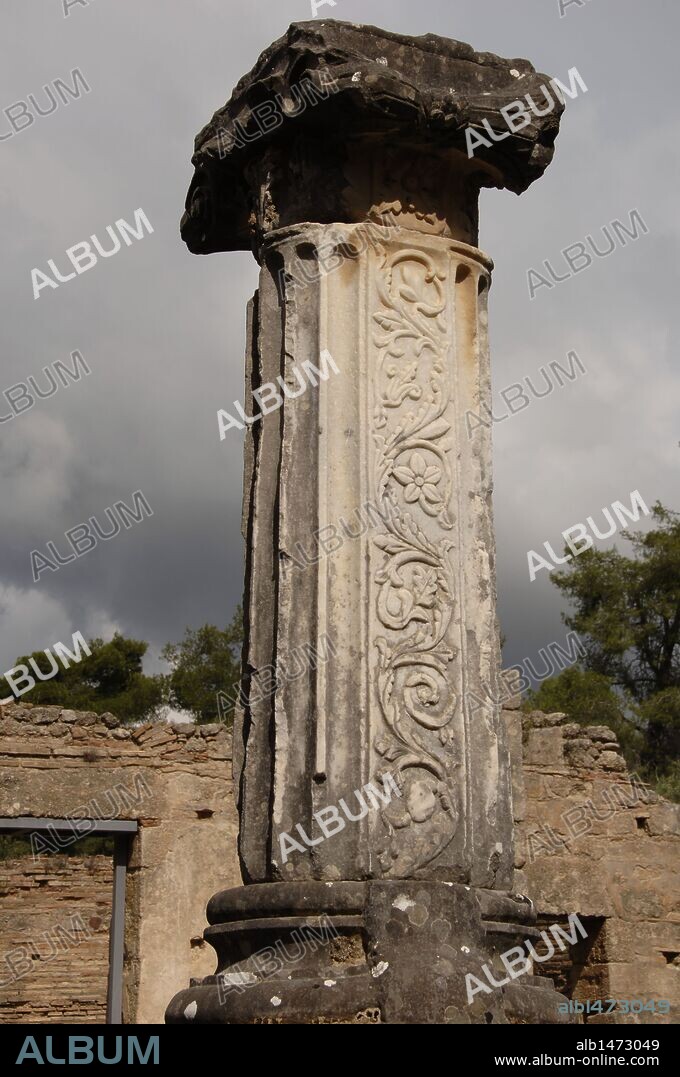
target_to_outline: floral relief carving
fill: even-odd
[[[393,474],[405,488],[404,497],[407,503],[418,501],[421,507],[429,514],[434,515],[434,506],[441,507],[441,498],[436,488],[442,476],[442,471],[439,466],[428,465],[422,454],[414,451],[409,458],[407,465],[403,465],[394,469]]]
[[[378,858],[383,875],[397,875],[425,869],[452,841],[457,822],[454,774],[458,766],[453,723],[458,703],[449,669],[457,651],[450,641],[455,595],[451,557],[453,520],[450,514],[453,482],[451,463],[450,389],[446,358],[451,345],[446,296],[447,273],[427,252],[408,248],[389,253],[381,246],[377,285],[380,307],[373,315],[375,353],[373,435],[375,450],[373,482],[386,527],[372,539],[381,556],[375,573],[377,618],[382,630],[373,641],[378,657],[376,685],[385,731],[375,740],[375,748],[403,784],[404,795],[381,812],[386,840]]]

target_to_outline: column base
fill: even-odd
[[[210,900],[205,938],[217,950],[217,972],[179,992],[167,1007],[167,1024],[340,1023],[400,1023],[561,1024],[575,1021],[569,1014],[559,1014],[558,1005],[566,1001],[548,978],[525,974],[500,987],[491,987],[483,965],[498,983],[509,978],[498,956],[513,947],[538,937],[533,907],[527,899],[458,884],[393,880],[383,881],[327,882],[314,881],[255,884],[218,893]],[[467,973],[488,987],[468,1000]]]

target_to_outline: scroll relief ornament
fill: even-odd
[[[457,768],[455,719],[458,699],[453,689],[450,665],[458,652],[451,642],[455,579],[450,555],[454,522],[449,512],[452,496],[450,385],[447,357],[451,342],[446,313],[447,270],[428,254],[416,248],[389,253],[380,246],[377,285],[381,306],[373,315],[376,349],[373,426],[375,494],[386,529],[372,538],[381,562],[375,574],[377,619],[385,631],[376,637],[377,663],[376,688],[386,730],[375,739],[375,748],[403,788],[403,797],[383,809],[384,842],[379,855],[380,872],[387,877],[423,873],[453,840],[457,823],[455,772]]]

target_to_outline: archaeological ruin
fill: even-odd
[[[266,51],[197,138],[182,236],[194,254],[252,248],[260,266],[260,283],[249,309],[245,388],[260,406],[247,435],[244,495],[247,612],[242,706],[234,729],[243,887],[222,890],[209,901],[206,937],[217,952],[217,973],[177,993],[166,1012],[169,1022],[556,1022],[567,1020],[551,980],[533,974],[471,1000],[468,978],[526,937],[539,937],[535,905],[513,890],[513,823],[509,761],[499,707],[492,702],[473,716],[470,699],[486,692],[493,701],[500,670],[495,594],[490,436],[465,437],[464,415],[491,400],[486,309],[492,262],[478,247],[478,192],[485,186],[524,192],[551,162],[563,101],[536,113],[529,126],[511,123],[507,108],[521,82],[523,94],[537,94],[551,81],[523,60],[507,60],[434,35],[414,39],[332,20],[294,25]],[[329,542],[326,557],[302,577],[293,572],[291,556],[313,530],[330,532],[367,499],[379,508],[371,528],[355,542]],[[335,656],[293,686],[281,679],[272,697],[259,692],[259,672],[323,633],[333,639]],[[284,959],[266,976],[258,954],[280,952],[322,915],[331,919],[334,946],[305,948],[292,976]],[[301,400],[292,367],[330,357],[341,376]],[[470,152],[470,131],[481,127],[492,135]],[[300,282],[300,266],[323,262],[323,270]],[[317,87],[311,106],[295,90]],[[248,991],[224,991],[247,977]],[[363,242],[368,222],[374,226],[371,244]],[[374,791],[369,811],[362,789]]]
[[[30,849],[0,861],[0,926],[9,942],[0,958],[0,1011],[7,1020],[193,1024],[380,1023],[476,1024],[665,1023],[680,1001],[679,810],[628,772],[615,737],[605,726],[579,727],[560,714],[522,713],[518,694],[501,705],[492,500],[491,429],[482,425],[469,437],[465,416],[488,408],[492,396],[486,310],[493,263],[477,246],[479,190],[506,189],[521,195],[551,164],[563,101],[519,125],[507,108],[519,95],[539,97],[551,80],[522,59],[505,59],[435,35],[412,38],[371,27],[320,19],[296,24],[268,48],[197,137],[181,237],[196,255],[251,250],[260,266],[259,286],[247,310],[243,532],[246,570],[243,682],[234,725],[124,726],[116,717],[20,703],[0,706],[0,833],[30,841]],[[331,642],[326,659],[271,687],[262,681],[322,638]],[[667,999],[669,1010],[588,1013],[585,1002],[606,997]],[[88,835],[106,837],[112,846],[70,855],[68,846]],[[295,554],[321,534],[323,555],[300,567]],[[346,522],[367,505],[369,524],[352,536]]]
[[[0,1021],[119,1022],[138,1024],[162,1022],[168,991],[195,976],[210,973],[214,965],[202,936],[205,901],[204,890],[240,881],[236,848],[237,819],[230,787],[231,735],[222,725],[176,726],[154,723],[129,728],[113,716],[19,703],[0,706],[0,834],[30,836],[29,848],[0,862]],[[78,838],[111,834],[119,848],[107,854],[72,856]],[[116,860],[122,877],[116,887]]]
[[[0,861],[0,1020],[4,1022],[101,1022],[107,1019],[113,879],[112,854],[70,855],[70,846],[96,822],[128,822],[135,827],[125,835],[124,945],[120,973],[121,1018],[126,1025],[162,1022],[168,994],[215,972],[215,954],[203,938],[206,893],[241,883],[236,846],[238,821],[231,780],[231,732],[220,726],[126,727],[111,716],[13,704],[0,708],[0,834],[9,822],[61,819],[68,828],[60,832],[33,829],[33,849]],[[516,867],[511,890],[533,900],[538,926],[565,922],[575,912],[593,936],[535,966],[537,974],[554,980],[564,997],[580,1002],[603,997],[668,999],[674,1011],[680,1003],[680,944],[678,854],[680,847],[680,808],[656,796],[647,786],[630,778],[611,732],[604,727],[574,727],[562,715],[521,714],[518,696],[506,702],[503,712],[512,764]],[[586,1015],[586,1023],[659,1023],[669,1016],[645,1012],[635,1015]],[[331,947],[329,979],[344,955]],[[507,975],[498,961],[491,967],[499,981]]]

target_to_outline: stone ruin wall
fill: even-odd
[[[504,710],[513,760],[513,798],[516,827],[516,889],[532,897],[545,927],[576,913],[588,931],[588,940],[578,949],[572,969],[546,965],[546,970],[573,982],[578,977],[573,993],[574,999],[670,1000],[670,1016],[646,1011],[634,1017],[635,1023],[676,1023],[680,1012],[680,806],[665,800],[628,772],[615,735],[605,726],[581,727],[562,714],[520,713],[517,698],[512,709]],[[629,1023],[631,1017],[593,1014],[587,1019],[594,1023]]]
[[[231,735],[222,725],[182,726],[148,723],[132,729],[112,716],[11,703],[0,708],[0,817],[30,816],[56,818],[105,815],[137,820],[140,828],[131,841],[126,888],[125,968],[123,990],[124,1020],[129,1023],[162,1022],[168,998],[191,978],[214,972],[212,950],[203,940],[205,893],[241,883],[236,850],[238,820],[231,789]],[[26,859],[27,887],[16,894],[16,862],[0,861],[0,891],[10,893],[0,899],[0,917],[7,902],[19,901],[23,909],[31,908],[30,880],[34,872],[31,856]],[[67,872],[60,895],[56,877],[47,884],[60,910],[56,921],[68,923],[75,895]],[[19,944],[16,931],[0,931],[0,966],[8,977],[5,955]],[[76,968],[82,965],[88,941],[72,948],[69,955]],[[0,1001],[15,997],[20,981],[3,988],[0,973]],[[59,857],[40,856],[38,864],[52,872]],[[111,859],[96,857],[107,862],[105,870],[111,872]],[[103,918],[108,936],[108,915]]]
[[[0,966],[0,1023],[103,1023],[106,1019],[108,956],[108,931],[111,912],[112,876],[111,858],[104,856],[57,856],[35,860],[23,858],[0,861],[0,937],[3,943],[0,958],[8,951],[13,955],[11,971],[4,960]]]
[[[80,814],[84,806],[117,804],[117,817],[138,819],[140,830],[132,842],[127,876],[124,999],[125,1020],[130,1023],[161,1022],[168,997],[192,978],[214,971],[213,950],[202,942],[205,895],[241,883],[236,852],[237,818],[231,787],[231,735],[223,726],[175,727],[151,723],[131,729],[110,716],[14,704],[0,708],[0,816],[60,817]],[[605,727],[578,727],[561,715],[521,714],[518,697],[503,710],[513,761],[513,798],[517,830],[515,890],[531,896],[546,926],[577,912],[594,938],[569,967],[544,967],[562,986],[578,975],[574,998],[669,998],[676,1020],[680,1003],[680,808],[631,783],[613,733]],[[105,1009],[111,858],[53,856],[0,862],[0,957],[34,939],[43,955],[49,950],[43,934],[80,909],[91,936],[76,942],[14,984],[0,987],[0,1011],[8,1021],[99,1021]],[[122,784],[133,796],[138,779],[137,803],[121,804],[106,794]],[[644,1013],[635,1022],[659,1022],[665,1017]],[[612,1023],[612,1015],[589,1021]]]

